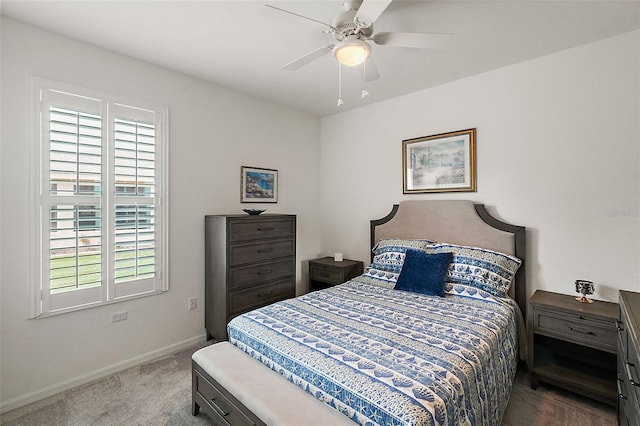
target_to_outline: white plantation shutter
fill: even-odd
[[[113,154],[114,176],[114,257],[113,261],[114,273],[114,293],[116,298],[155,290],[156,278],[159,272],[156,262],[158,255],[156,248],[156,206],[155,201],[157,197],[156,173],[157,169],[156,154],[156,131],[153,114],[147,111],[121,105],[114,105],[114,149]]]
[[[168,288],[166,281],[166,203],[166,151],[165,131],[166,110],[145,108],[112,101],[103,95],[85,95],[81,89],[58,88],[56,84],[33,79],[35,100],[34,143],[38,151],[36,171],[40,189],[34,200],[34,221],[40,237],[37,244],[40,248],[35,255],[38,268],[32,288],[34,299],[31,317],[44,316],[164,291]]]

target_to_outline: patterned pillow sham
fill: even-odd
[[[425,246],[425,253],[436,253],[453,252],[453,258],[446,279],[449,283],[471,285],[499,297],[507,297],[511,282],[522,262],[517,258],[506,254],[482,248],[443,243],[436,243]]]
[[[389,272],[400,273],[404,262],[405,254],[408,249],[412,249],[423,250],[431,241],[427,240],[389,239],[380,239],[373,249],[374,257],[371,267],[375,269]]]
[[[393,288],[397,281],[399,274],[393,272],[381,270],[369,266],[365,269],[364,273],[359,277],[363,277],[367,282],[373,282],[378,283],[382,282],[386,287]]]

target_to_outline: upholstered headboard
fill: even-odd
[[[485,248],[516,256],[523,261],[516,275],[510,293],[519,306],[525,318],[527,305],[526,272],[526,227],[513,225],[500,221],[489,214],[483,204],[476,204],[467,200],[413,200],[394,205],[392,211],[383,218],[371,221],[371,249],[380,238],[423,239]]]

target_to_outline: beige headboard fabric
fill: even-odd
[[[486,248],[505,253],[515,255],[515,245],[513,234],[489,226],[478,214],[472,201],[464,200],[440,200],[438,201],[404,201],[400,203],[397,213],[390,222],[376,226],[375,235],[375,241],[384,238],[428,239],[435,241],[474,246]]]

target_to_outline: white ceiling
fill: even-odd
[[[337,108],[338,88],[338,64],[330,53],[296,71],[281,70],[281,66],[302,55],[334,41],[322,25],[265,7],[265,3],[328,23],[342,10],[342,0],[253,1],[247,0],[151,1],[147,0],[95,1],[55,1],[3,0],[0,6],[5,15],[115,51],[262,98],[273,100],[316,115],[324,116],[423,89],[640,28],[640,1],[540,0],[465,1],[395,0],[375,23],[375,32],[386,31],[454,33],[451,45],[446,50],[428,50],[372,45],[372,58],[382,78],[367,84],[368,98],[360,99],[361,77],[359,70],[343,69],[343,106]]]

